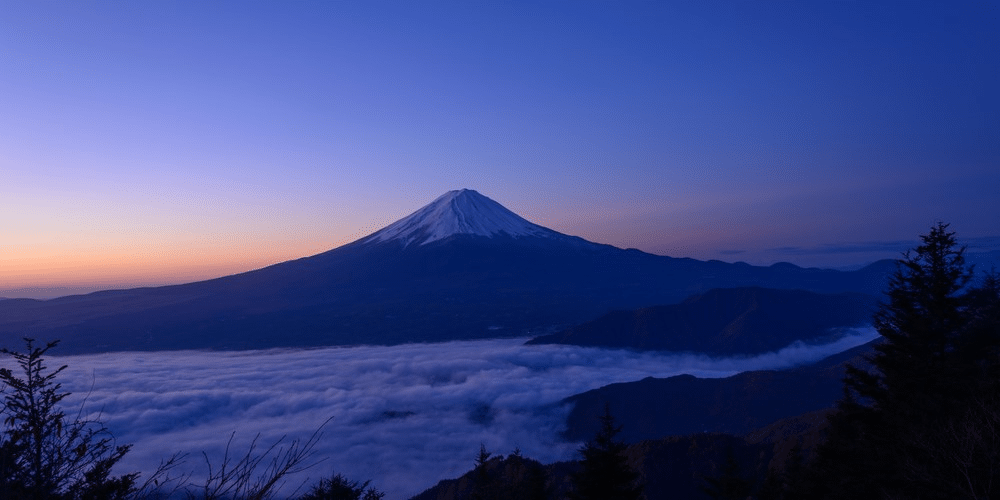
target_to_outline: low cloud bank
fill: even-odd
[[[105,421],[120,443],[135,444],[122,464],[122,471],[152,471],[161,460],[176,452],[190,453],[185,467],[193,471],[203,466],[203,450],[217,464],[231,435],[238,454],[258,433],[264,447],[283,436],[305,439],[330,417],[316,450],[323,463],[305,473],[312,482],[335,471],[355,479],[369,479],[390,498],[407,498],[445,478],[455,477],[470,469],[481,442],[492,452],[507,454],[517,447],[527,456],[546,462],[573,458],[579,443],[562,443],[557,438],[569,409],[556,404],[565,397],[612,383],[689,373],[701,377],[723,377],[747,370],[785,368],[817,360],[876,338],[877,334],[869,328],[852,331],[835,342],[819,346],[795,344],[780,351],[755,357],[714,359],[700,354],[650,353],[555,345],[523,346],[524,339],[483,340],[432,344],[238,352],[153,352],[51,357],[48,366],[70,365],[60,380],[73,395],[65,401],[69,410],[84,404],[88,413]],[[288,481],[292,488],[307,478],[301,477]]]

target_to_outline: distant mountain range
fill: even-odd
[[[0,346],[16,347],[25,336],[41,340],[62,339],[61,352],[73,353],[122,350],[209,349],[253,349],[290,346],[384,344],[535,335],[555,332],[614,311],[674,303],[715,288],[762,287],[830,293],[853,292],[879,294],[893,265],[883,261],[857,271],[843,272],[778,264],[767,267],[661,256],[591,242],[531,223],[474,190],[450,191],[416,212],[365,238],[320,254],[245,273],[183,285],[98,292],[43,301],[18,299],[0,301]]]
[[[650,378],[635,382],[610,385],[567,398],[560,404],[571,403],[574,407],[567,419],[565,439],[578,442],[592,439],[600,424],[597,416],[602,415],[607,403],[622,431],[615,437],[630,444],[625,453],[629,465],[637,472],[648,498],[711,498],[702,489],[706,484],[705,478],[717,476],[728,459],[736,460],[744,477],[762,477],[770,470],[781,471],[797,449],[808,456],[823,438],[827,415],[842,395],[842,380],[846,364],[869,369],[865,356],[873,353],[874,341],[826,358],[812,365],[781,371],[751,371],[720,379],[701,379],[686,375],[662,379]],[[571,481],[569,476],[579,470],[579,462],[560,462],[544,465],[516,455],[490,459],[485,471],[494,483],[510,487],[529,488],[533,478],[544,477],[544,486],[557,497],[565,495]],[[483,472],[472,470],[455,479],[446,479],[416,496],[412,500],[450,500],[468,498]]]
[[[537,337],[528,344],[562,344],[642,350],[685,351],[721,355],[735,354],[756,354],[775,351],[796,341],[821,342],[836,335],[838,329],[868,325],[878,302],[873,296],[858,293],[822,294],[800,290],[752,288],[715,289],[689,298],[678,304],[657,306],[627,311],[613,311],[601,317],[554,334]]]
[[[723,378],[697,378],[688,374],[665,378],[647,378],[639,381],[609,385],[569,397],[563,403],[573,403],[573,409],[568,417],[565,437],[569,440],[587,440],[597,431],[598,417],[607,403],[623,428],[621,438],[628,442],[705,432],[725,433],[741,435],[783,419],[830,408],[841,398],[846,364],[864,368],[871,365],[864,357],[874,354],[873,346],[881,340],[876,340],[831,356],[814,364],[793,369],[749,371]]]

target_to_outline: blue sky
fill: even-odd
[[[785,259],[802,265],[850,265],[896,254],[887,243],[912,241],[938,220],[951,222],[960,236],[995,242],[1000,178],[1000,15],[988,2],[378,2],[36,2],[8,3],[0,27],[0,173],[0,291],[56,286],[115,287],[188,281],[236,272],[323,251],[371,233],[455,188],[474,188],[534,222],[587,239],[669,255],[768,264]]]

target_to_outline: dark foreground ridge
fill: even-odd
[[[877,340],[829,357],[814,364],[785,370],[746,371],[726,378],[698,378],[687,374],[666,378],[647,378],[640,381],[609,385],[569,397],[563,402],[574,405],[567,419],[566,438],[572,441],[584,440],[596,431],[596,423],[592,417],[608,404],[623,426],[622,439],[631,442],[704,432],[743,435],[780,420],[811,412],[832,409],[842,394],[843,379],[847,365],[866,366],[865,357],[873,354]]]

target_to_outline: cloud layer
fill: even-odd
[[[305,439],[330,417],[316,450],[323,463],[307,472],[311,482],[334,471],[355,479],[369,479],[391,499],[406,498],[446,478],[455,477],[470,469],[481,442],[491,451],[506,454],[518,446],[525,455],[546,462],[572,458],[579,443],[562,443],[558,438],[568,408],[557,405],[565,397],[611,383],[688,373],[703,377],[720,377],[751,369],[782,368],[813,361],[875,338],[872,329],[863,329],[824,346],[793,345],[774,353],[751,358],[713,359],[699,354],[649,353],[555,345],[523,346],[524,338],[394,346],[236,352],[185,352],[119,353],[49,358],[48,366],[70,365],[61,380],[65,389],[75,393],[65,401],[72,412],[83,404],[87,413],[105,421],[120,443],[135,444],[123,463],[124,470],[151,471],[163,459],[178,451],[190,453],[185,468],[196,471],[203,465],[202,452],[218,462],[231,435],[238,454],[259,434],[264,446],[283,437]],[[307,479],[301,476],[289,482],[293,486]]]

